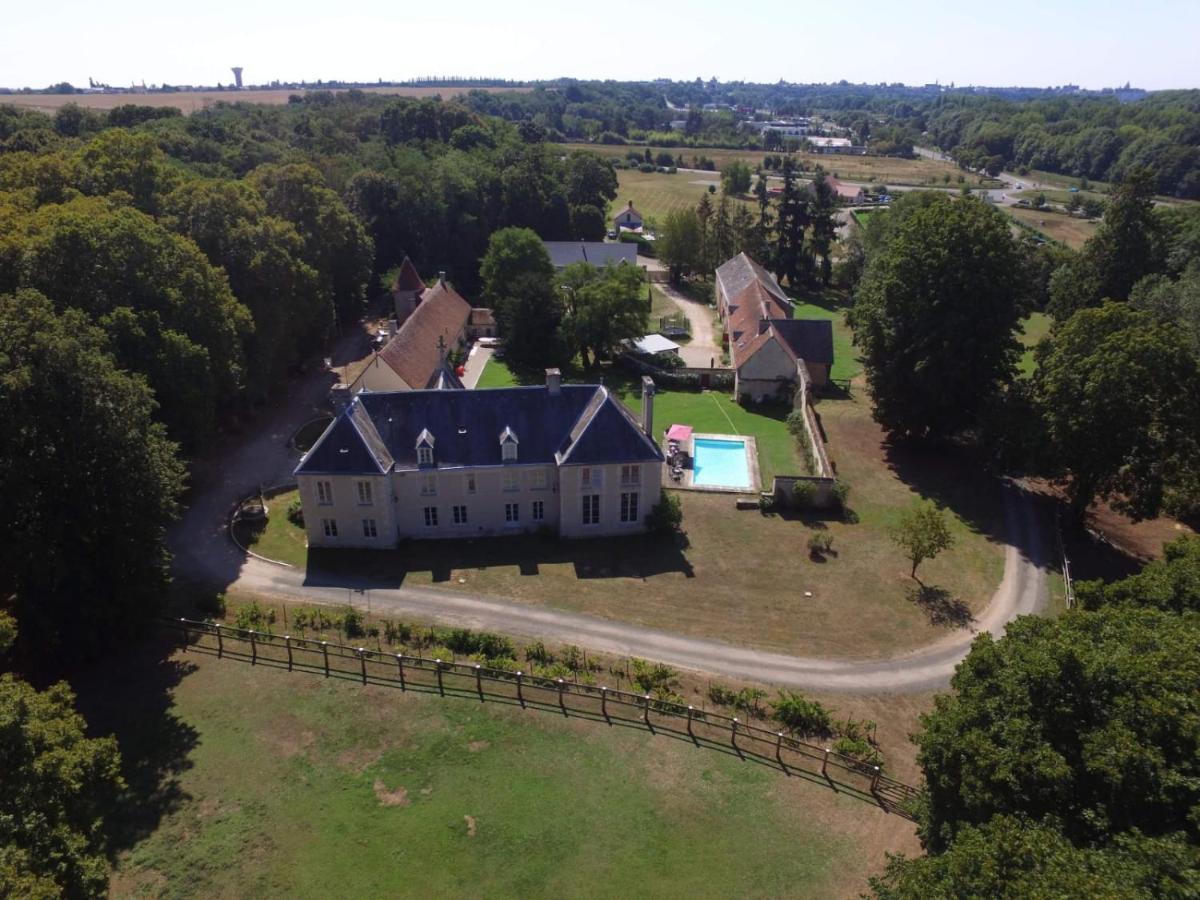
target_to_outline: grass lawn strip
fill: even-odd
[[[192,669],[171,692],[168,709],[172,729],[193,739],[184,764],[177,766],[177,801],[120,860],[111,887],[114,895],[330,897],[334,896],[693,896],[702,897],[855,896],[884,864],[883,853],[917,850],[911,824],[813,784],[667,738],[507,707],[331,681],[192,655],[180,659]],[[128,713],[123,749],[135,759],[138,741],[157,742],[152,716]],[[125,692],[154,679],[130,677]]]

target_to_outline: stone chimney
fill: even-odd
[[[445,285],[446,283],[446,274],[444,270],[440,270],[438,274],[439,278],[439,282]]]
[[[557,368],[548,368],[546,371],[546,385],[549,396],[558,396],[561,392],[561,371]]]
[[[642,429],[651,440],[655,440],[653,432],[653,406],[655,391],[655,385],[653,379],[649,376],[642,376]]]

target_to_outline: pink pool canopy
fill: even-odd
[[[680,424],[673,424],[670,428],[667,433],[668,440],[673,440],[682,441],[691,437],[693,432],[693,427]]]

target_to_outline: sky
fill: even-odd
[[[231,65],[244,66],[246,84],[320,79],[353,81],[402,80],[427,76],[474,76],[526,80],[565,77],[629,80],[717,78],[723,81],[880,82],[1047,86],[1071,83],[1093,88],[1131,84],[1150,89],[1200,87],[1200,0],[1019,0],[987,5],[933,0],[855,0],[846,3],[762,0],[756,2],[620,3],[535,0],[427,2],[367,0],[338,4],[322,0],[205,0],[204,4],[153,0],[17,2],[0,16],[0,87],[41,87],[63,81],[86,86],[90,77],[113,85],[229,83]]]

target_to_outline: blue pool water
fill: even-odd
[[[744,441],[698,438],[694,442],[693,484],[739,488],[751,488],[752,484]]]

